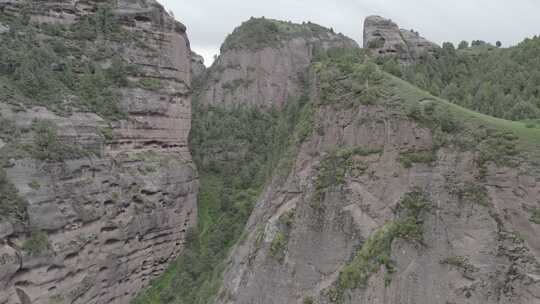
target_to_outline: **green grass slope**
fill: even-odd
[[[396,61],[383,62],[386,70],[402,78],[435,95],[472,110],[488,115],[511,120],[536,119],[540,118],[540,37],[527,38],[516,46],[505,48],[500,48],[484,43],[476,44],[471,47],[460,46],[457,50],[451,43],[444,43],[442,48],[436,50],[432,55],[426,54],[413,64],[405,66],[399,66]]]
[[[494,117],[471,110],[431,94],[393,75],[387,74],[389,85],[393,88],[393,92],[403,98],[407,105],[416,102],[435,102],[448,108],[453,115],[464,120],[464,122],[468,123],[470,128],[481,126],[494,129],[503,132],[510,132],[518,137],[518,145],[524,152],[535,152],[540,149],[540,127],[527,122],[513,121]]]

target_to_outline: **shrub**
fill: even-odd
[[[28,185],[30,185],[28,186],[34,190],[37,190],[41,188],[41,187],[40,183],[36,180],[32,180]]]
[[[95,14],[84,16],[80,19],[80,21],[73,25],[71,29],[74,34],[74,38],[82,40],[94,40],[100,35],[107,37],[113,37],[117,38],[122,36],[118,35],[121,31],[120,25],[110,6],[105,4],[99,6]]]
[[[111,127],[103,127],[105,128],[100,128],[100,132],[105,140],[109,141],[114,139],[114,135],[113,130]]]
[[[7,142],[10,142],[18,138],[20,134],[20,130],[17,128],[15,123],[13,120],[0,117],[0,139],[1,139]]]
[[[540,208],[535,208],[532,212],[532,214],[530,218],[530,221],[536,224],[539,224],[540,226]]]
[[[309,297],[304,297],[303,302],[303,304],[314,304],[315,302],[313,298],[314,297],[307,296]]]
[[[457,193],[459,200],[466,200],[483,206],[487,206],[489,202],[488,194],[485,187],[478,185],[472,184],[468,184],[458,188]]]
[[[428,151],[412,151],[408,152],[400,153],[399,158],[399,162],[406,168],[410,168],[416,163],[420,163],[429,164],[437,160],[437,157],[435,151],[430,150]]]
[[[23,251],[24,251],[30,255],[37,255],[41,254],[45,252],[49,249],[49,242],[47,233],[42,231],[32,231],[29,238],[23,243],[22,247]]]
[[[56,127],[54,124],[49,121],[40,120],[42,121],[35,121],[32,125],[32,129],[34,133],[34,140],[33,144],[27,147],[32,156],[38,160],[52,162],[61,162],[65,160],[72,159],[87,155],[80,147],[64,144],[63,144],[58,137]]]
[[[420,103],[415,101],[408,105],[406,111],[407,116],[414,120],[419,121],[422,119],[422,108]]]
[[[81,96],[82,105],[89,111],[96,113],[105,118],[116,120],[126,119],[128,115],[119,108],[119,95],[110,88],[110,84],[106,77],[102,71],[96,70],[94,73],[88,72],[80,76],[80,80],[77,87],[78,94]]]
[[[139,81],[140,86],[145,89],[155,91],[161,89],[162,85],[161,81],[159,79],[153,78],[144,78]]]
[[[0,217],[4,217],[21,222],[25,222],[28,218],[27,209],[27,202],[20,197],[18,191],[8,178],[3,168],[0,168]]]
[[[287,237],[283,232],[279,231],[280,232],[277,232],[274,238],[271,243],[269,252],[270,256],[274,258],[280,262],[282,262],[285,257],[285,252],[287,247],[287,243],[288,243]]]
[[[122,59],[118,57],[114,57],[112,61],[111,67],[106,70],[106,75],[109,81],[119,87],[128,87],[129,83],[127,76],[129,73],[129,67]]]
[[[452,256],[440,261],[440,264],[454,266],[462,269],[467,272],[474,272],[478,271],[478,268],[471,264],[469,260],[465,257],[461,256]]]

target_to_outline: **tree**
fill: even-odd
[[[443,50],[447,53],[445,54],[453,55],[455,52],[455,48],[453,44],[454,43],[448,42],[444,42],[442,46]]]
[[[461,41],[458,46],[459,51],[460,50],[465,49],[469,47],[469,43],[466,41]]]
[[[496,47],[500,48],[502,45],[501,41],[497,41],[496,43]]]
[[[471,44],[471,46],[481,46],[486,44],[486,42],[481,40],[473,40]]]

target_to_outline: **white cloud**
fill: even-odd
[[[178,20],[187,26],[192,49],[205,57],[206,64],[211,64],[213,55],[219,53],[219,48],[228,33],[241,23],[253,16],[260,16],[297,22],[310,21],[335,29],[356,40],[361,44],[364,18],[369,15],[378,14],[394,20],[403,28],[412,28],[419,31],[425,37],[437,43],[448,41],[456,43],[462,40],[485,40],[493,43],[499,39],[505,46],[513,45],[528,37],[540,34],[540,19],[536,16],[540,8],[540,0],[456,0],[452,1],[430,0],[333,0],[275,0],[271,1],[249,0],[199,0],[195,1],[181,0],[158,0],[168,9],[172,10]]]

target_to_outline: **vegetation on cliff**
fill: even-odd
[[[318,37],[329,34],[334,34],[333,30],[321,26],[310,22],[299,24],[271,19],[263,18],[256,18],[252,17],[234,30],[233,33],[229,34],[225,40],[221,48],[222,52],[233,49],[241,49],[256,50],[268,47],[276,47],[281,45],[284,41],[299,37],[305,38]]]
[[[298,139],[299,130],[298,122],[302,121],[302,114],[308,106],[306,98],[290,99],[283,110],[272,109],[267,111],[242,106],[228,109],[220,107],[204,107],[195,101],[193,105],[193,123],[190,141],[193,157],[200,173],[201,184],[198,203],[198,227],[190,232],[184,253],[167,271],[164,275],[153,282],[152,287],[140,295],[134,302],[138,304],[156,303],[209,303],[218,293],[222,280],[221,276],[225,266],[223,262],[231,249],[241,236],[245,224],[263,187],[272,175],[285,166],[283,159],[292,144]]]
[[[44,106],[60,114],[67,114],[74,109],[92,112],[113,120],[125,118],[125,113],[119,108],[119,97],[113,88],[129,86],[127,76],[137,72],[134,68],[115,55],[114,45],[119,44],[132,38],[123,31],[109,6],[101,5],[95,14],[83,17],[72,26],[31,22],[27,14],[31,7],[24,8],[22,17],[2,15],[2,21],[10,27],[8,32],[0,35],[2,42],[0,46],[0,84],[2,88],[0,95],[0,101],[12,104],[35,105]]]
[[[485,43],[476,43],[470,47],[462,45],[457,49],[450,43],[445,43],[442,48],[436,49],[433,55],[426,55],[414,64],[406,66],[399,66],[396,61],[392,60],[383,63],[386,70],[435,95],[472,110],[495,117],[513,120],[536,119],[540,117],[540,37],[527,38],[518,45],[508,48],[498,48]]]
[[[397,219],[387,223],[371,235],[363,244],[361,248],[350,263],[346,265],[340,273],[339,279],[336,287],[328,291],[331,299],[335,302],[340,302],[344,292],[348,289],[353,289],[364,286],[371,275],[377,272],[384,266],[387,283],[391,280],[391,275],[394,271],[394,265],[391,259],[391,250],[392,244],[395,239],[400,238],[421,242],[423,234],[422,219],[423,212],[429,207],[429,203],[422,193],[418,192],[412,192],[405,195],[398,206],[397,211]]]

